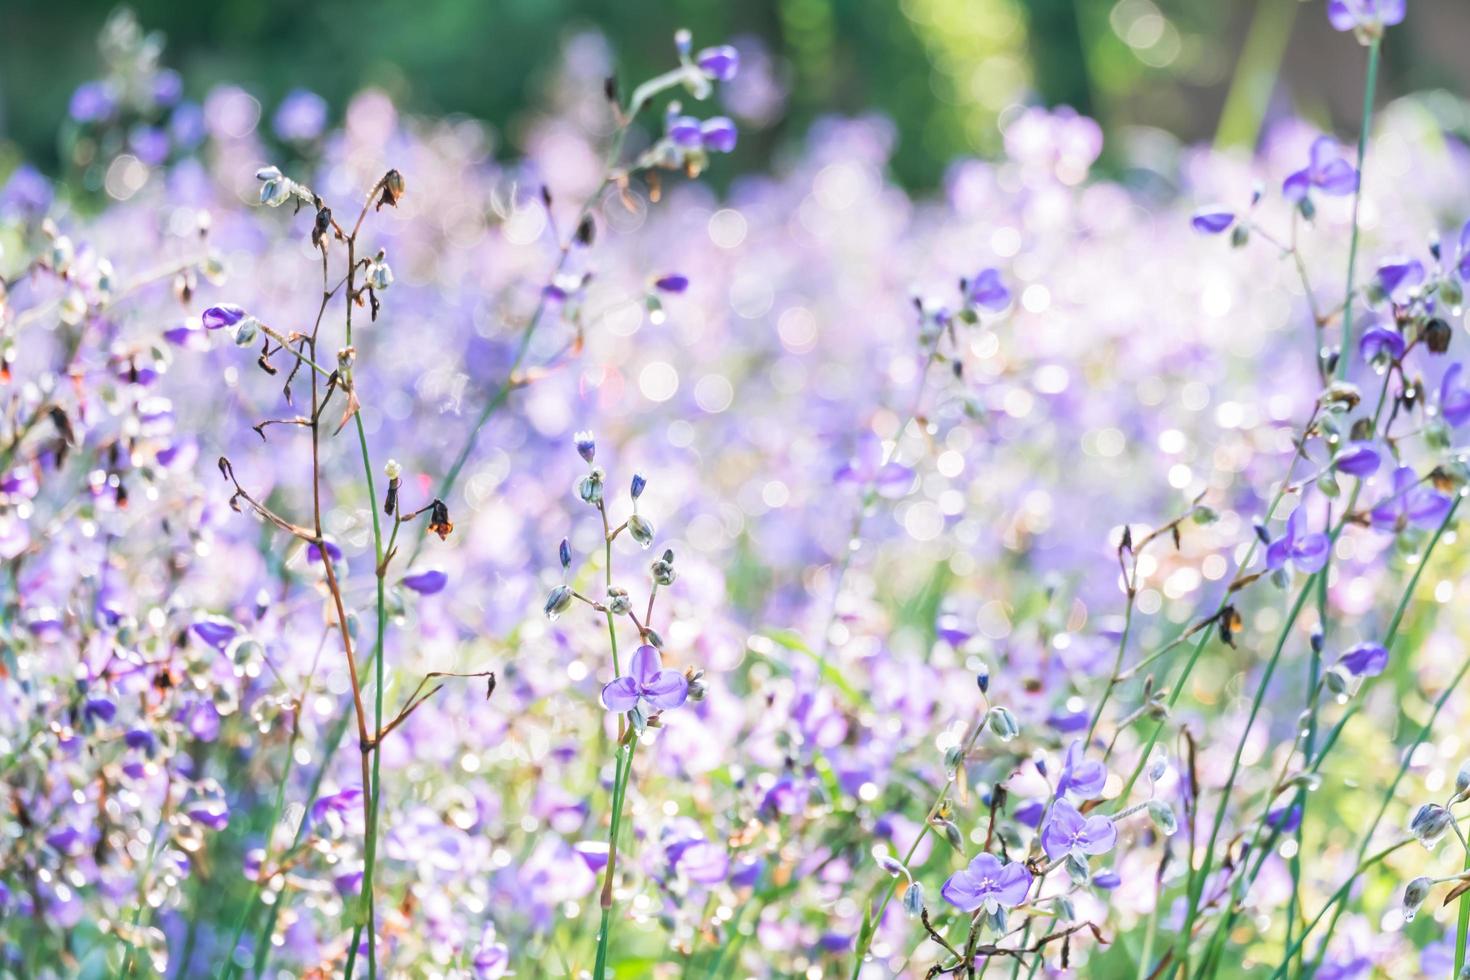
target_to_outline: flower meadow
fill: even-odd
[[[1120,178],[1096,174],[1103,130],[1070,109],[1019,108],[1004,117],[1002,158],[954,161],[940,193],[913,197],[886,177],[893,127],[877,116],[825,119],[767,173],[710,186],[735,146],[757,56],[715,38],[671,37],[665,74],[626,80],[599,36],[574,35],[514,158],[480,122],[406,116],[380,91],[361,92],[336,124],[311,92],[270,107],[227,83],[189,100],[156,39],[122,14],[103,33],[103,75],[75,92],[63,130],[82,180],[62,186],[21,163],[0,189],[0,973],[24,977],[1286,977],[1463,976],[1470,929],[1470,688],[1459,508],[1470,479],[1464,292],[1470,277],[1470,150],[1452,135],[1466,109],[1449,95],[1378,99],[1382,39],[1404,18],[1403,0],[1314,2],[1367,72],[1360,133],[1274,117],[1253,155],[1139,139]]]

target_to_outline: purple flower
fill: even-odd
[[[1361,478],[1369,476],[1377,471],[1381,463],[1381,457],[1377,449],[1367,441],[1352,441],[1338,451],[1333,460],[1334,467],[1341,472]]]
[[[654,287],[660,291],[673,294],[681,294],[686,291],[689,285],[689,280],[686,276],[676,273],[672,273],[660,277],[654,281]]]
[[[1374,324],[1366,329],[1360,338],[1358,347],[1360,355],[1367,363],[1395,361],[1402,357],[1405,351],[1405,342],[1401,334],[1395,330],[1385,327],[1380,324]]]
[[[1301,823],[1302,813],[1302,807],[1298,804],[1291,804],[1271,809],[1267,816],[1267,825],[1273,829],[1285,834],[1293,833]]]
[[[297,88],[288,94],[277,109],[272,121],[274,132],[283,140],[305,142],[319,137],[326,126],[328,109],[326,101],[314,92]]]
[[[1456,270],[1461,280],[1470,280],[1470,220],[1462,226],[1458,242]]]
[[[1394,297],[1403,289],[1409,289],[1423,282],[1425,275],[1424,265],[1418,260],[1408,257],[1393,257],[1381,263],[1376,273],[1378,285],[1386,296]]]
[[[1213,235],[1219,234],[1231,227],[1235,220],[1234,213],[1217,205],[1211,205],[1197,210],[1190,221],[1194,230],[1202,234]]]
[[[110,84],[102,81],[90,81],[82,84],[74,91],[69,104],[68,112],[73,120],[83,123],[96,122],[111,116],[117,105],[116,94]]]
[[[696,63],[703,72],[713,80],[727,82],[733,79],[738,72],[740,61],[738,51],[731,45],[721,45],[700,50],[695,59]]]
[[[105,698],[88,698],[84,706],[84,714],[88,719],[106,722],[110,722],[115,718],[117,711],[117,706],[112,700]]]
[[[406,574],[401,581],[402,585],[425,596],[440,592],[447,583],[447,574],[443,571],[434,567]]]
[[[472,966],[476,980],[497,980],[507,974],[510,964],[510,955],[508,947],[503,943],[497,941],[496,931],[493,924],[487,924],[482,932],[480,943],[473,956]]]
[[[1273,571],[1283,568],[1290,563],[1300,570],[1310,573],[1320,570],[1326,562],[1330,544],[1326,534],[1320,533],[1304,533],[1302,525],[1303,519],[1303,508],[1299,506],[1288,518],[1284,535],[1269,543],[1266,554],[1267,569]]]
[[[1050,817],[1041,831],[1043,849],[1049,858],[1054,859],[1066,855],[1084,856],[1106,853],[1114,847],[1118,835],[1111,819],[1102,815],[1084,817],[1073,804],[1063,798],[1055,801]]]
[[[199,802],[188,809],[188,816],[196,822],[216,831],[224,830],[228,826],[229,820],[229,809],[222,800],[213,799]]]
[[[343,553],[340,546],[329,540],[324,540],[325,553],[334,564],[343,560]],[[307,546],[307,557],[311,562],[322,562],[322,549],[315,542]]]
[[[1113,890],[1121,886],[1122,881],[1121,877],[1116,871],[1110,870],[1104,870],[1092,875],[1092,884],[1098,888],[1109,891]]]
[[[700,127],[701,140],[705,149],[713,152],[724,153],[732,152],[737,145],[738,131],[734,122],[727,117],[720,116],[705,120]]]
[[[1101,761],[1085,759],[1085,747],[1081,739],[1076,739],[1070,745],[1065,754],[1063,768],[1058,780],[1056,795],[1062,797],[1069,792],[1083,799],[1089,799],[1098,796],[1102,791],[1108,775],[1106,767]]]
[[[359,807],[363,791],[359,785],[350,785],[336,793],[320,797],[310,808],[310,824],[315,825],[331,814],[342,815]]]
[[[1020,862],[1002,864],[998,858],[988,853],[981,853],[971,861],[967,867],[950,876],[941,888],[941,895],[947,902],[964,911],[971,912],[983,907],[992,912],[1000,907],[1013,908],[1025,901],[1033,881],[1032,873]]]
[[[1358,187],[1358,174],[1351,165],[1339,155],[1337,142],[1330,137],[1323,136],[1313,142],[1308,166],[1290,175],[1283,183],[1283,193],[1290,201],[1297,202],[1307,197],[1310,190],[1314,187],[1331,196],[1341,196],[1352,194]]]
[[[1441,416],[1452,426],[1457,427],[1470,420],[1470,387],[1460,385],[1460,377],[1463,372],[1463,364],[1455,363],[1447,369],[1442,379],[1439,395],[1439,407]]]
[[[234,304],[222,304],[208,308],[204,311],[201,318],[203,326],[207,329],[213,330],[236,325],[246,314],[244,309]]]
[[[833,478],[838,482],[853,483],[863,487],[871,486],[883,496],[900,496],[907,491],[913,479],[913,470],[894,461],[883,462],[883,449],[880,441],[870,433],[864,435],[859,442],[856,455],[836,471]]]
[[[974,304],[992,312],[998,312],[1005,309],[1010,304],[1011,294],[1004,282],[999,271],[994,268],[987,268],[980,271],[970,284],[969,297]]]
[[[1347,31],[1362,28],[1370,30],[1398,24],[1404,19],[1406,11],[1406,0],[1328,0],[1327,15],[1330,23],[1337,31]]]
[[[191,628],[194,633],[207,644],[221,650],[232,640],[238,631],[238,627],[227,620],[217,617],[210,617],[193,623]]]
[[[668,120],[667,129],[668,138],[676,145],[684,147],[698,147],[702,141],[702,137],[700,121],[694,117],[686,115],[675,115]]]
[[[54,195],[50,182],[35,168],[24,163],[12,172],[0,192],[0,214],[21,214],[33,217],[43,215],[50,206]]]
[[[1393,493],[1373,509],[1370,515],[1372,526],[1380,530],[1396,533],[1410,526],[1429,528],[1437,526],[1445,517],[1452,505],[1451,497],[1427,485],[1422,485],[1411,467],[1403,466],[1396,469],[1393,475]]]
[[[1361,677],[1378,675],[1386,668],[1389,655],[1384,646],[1365,643],[1352,647],[1339,658],[1338,664],[1354,676]]]
[[[628,673],[615,679],[603,687],[602,701],[610,711],[628,712],[644,703],[657,710],[668,710],[681,706],[688,697],[688,681],[679,671],[663,668],[659,652],[653,646],[643,645],[634,653],[628,667]]]

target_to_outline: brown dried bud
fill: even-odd
[[[438,535],[444,541],[453,530],[453,524],[449,519],[447,507],[441,500],[435,499],[430,506],[430,518],[429,531]]]
[[[400,172],[395,169],[390,169],[385,175],[380,183],[381,189],[381,195],[375,209],[380,211],[383,206],[396,206],[406,189],[406,183]]]

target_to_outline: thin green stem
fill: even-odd
[[[1357,183],[1353,200],[1347,275],[1347,301],[1343,309],[1341,336],[1336,375],[1339,380],[1346,380],[1352,342],[1353,305],[1351,301],[1354,292],[1355,266],[1360,234],[1359,216],[1362,195],[1363,173],[1367,144],[1369,138],[1381,53],[1381,38],[1375,36],[1369,45],[1366,80],[1364,93],[1362,119],[1356,153]]]

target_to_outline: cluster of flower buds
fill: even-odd
[[[316,207],[317,199],[313,192],[307,187],[285,176],[278,167],[272,165],[259,169],[255,175],[257,180],[261,182],[258,201],[265,206],[278,207],[294,199],[301,205]]]
[[[692,176],[703,170],[711,153],[730,153],[738,143],[738,129],[732,120],[722,115],[703,119],[686,114],[678,101],[673,101],[666,109],[664,120],[664,137],[642,154],[637,161],[637,169],[659,168],[684,171]],[[678,67],[644,83],[633,93],[632,106],[635,112],[662,91],[681,86],[695,99],[702,101],[712,93],[714,82],[727,82],[736,77],[739,67],[739,52],[730,45],[713,46],[694,53],[690,31],[680,29],[674,37],[680,63]]]

